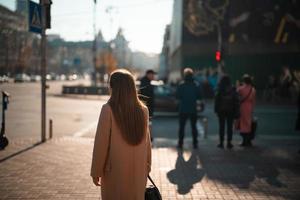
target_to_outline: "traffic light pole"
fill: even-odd
[[[98,2],[94,1],[93,14],[93,32],[94,36],[93,47],[92,52],[93,50],[93,57],[94,73],[94,83],[96,87],[97,85],[99,80],[98,79],[97,62],[97,48],[96,33],[97,35],[96,30],[96,3]]]
[[[223,75],[224,71],[222,64],[222,57],[223,59],[222,50],[222,35],[221,24],[220,21],[217,25],[218,39],[218,50],[220,53],[220,60],[218,62],[218,70],[219,78]]]
[[[41,45],[41,141],[44,142],[46,141],[46,37],[45,14],[46,12],[45,7],[44,0],[40,0],[40,2],[42,9],[42,24]]]

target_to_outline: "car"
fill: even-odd
[[[62,74],[61,74],[59,78],[59,80],[64,81],[66,80],[66,75]]]
[[[24,73],[20,73],[22,74],[16,74],[15,79],[14,77],[14,81],[15,83],[20,82],[29,82],[30,81],[30,77],[26,74]]]
[[[5,75],[1,76],[0,77],[0,83],[8,83],[9,81],[9,77]]]
[[[154,86],[154,97],[155,95],[154,102],[154,107],[155,111],[162,112],[176,112],[178,109],[178,101],[176,98],[175,92],[170,86],[161,84],[153,84]]]
[[[73,81],[78,79],[78,75],[76,74],[71,74],[67,76],[67,80]]]
[[[151,81],[151,83],[154,87],[154,97],[155,95],[154,102],[154,111],[157,112],[178,112],[178,106],[179,102],[177,98],[176,97],[176,88],[172,87],[169,85],[163,83],[163,81]],[[197,101],[197,109],[198,113],[204,111],[205,106],[204,101]],[[139,82],[136,82],[137,86],[139,86]]]
[[[30,77],[30,81],[33,82],[37,82],[41,80],[41,76],[39,75],[31,75]]]

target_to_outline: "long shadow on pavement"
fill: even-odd
[[[16,156],[21,154],[32,149],[37,146],[43,143],[44,142],[38,142],[34,144],[33,145],[19,151],[15,153],[13,153],[1,159],[0,158],[0,163],[1,163]]]
[[[268,147],[257,147],[248,149],[226,150],[221,150],[205,146],[207,147],[200,147],[199,150],[193,150],[189,159],[186,162],[179,150],[175,168],[171,170],[166,174],[170,182],[177,185],[179,194],[188,194],[194,185],[202,180],[204,176],[210,180],[230,187],[232,186],[241,190],[246,189],[266,195],[270,194],[280,196],[294,199],[300,197],[300,192],[295,192],[295,187],[300,184],[297,180],[300,175],[300,163],[292,156],[285,157],[284,151],[271,149]],[[289,177],[293,177],[291,181]],[[286,191],[294,191],[291,193]]]
[[[187,194],[193,188],[193,184],[194,184],[201,181],[204,175],[205,174],[203,169],[199,169],[198,167],[198,163],[197,154],[193,151],[191,156],[190,156],[189,160],[185,161],[182,151],[178,151],[178,156],[176,162],[175,169],[172,170],[167,173],[167,176],[171,183],[178,185],[178,193],[181,194]]]

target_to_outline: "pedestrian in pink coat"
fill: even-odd
[[[251,139],[251,128],[252,120],[253,116],[252,116],[255,104],[256,98],[256,91],[252,84],[252,80],[250,76],[246,74],[243,77],[243,84],[237,88],[237,91],[240,97],[240,111],[239,126],[239,130],[243,139],[241,146],[252,146]]]

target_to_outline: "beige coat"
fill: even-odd
[[[109,104],[104,104],[101,111],[96,134],[95,138],[92,162],[91,171],[91,177],[101,177],[101,192],[102,200],[143,200],[147,180],[147,176],[151,168],[151,144],[149,130],[148,128],[145,138],[139,145],[135,146],[129,145],[122,137],[119,129],[114,118]],[[145,111],[148,117],[148,111],[146,107]],[[147,116],[147,128],[149,124]]]

